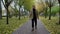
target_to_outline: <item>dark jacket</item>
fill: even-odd
[[[38,14],[39,14],[37,10],[36,9],[32,9],[30,12],[30,16],[28,16],[32,19],[35,18],[39,18]]]

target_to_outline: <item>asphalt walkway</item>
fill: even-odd
[[[32,30],[31,23],[32,25],[31,20],[30,20],[27,22],[22,26],[11,34],[51,34],[49,32],[42,23],[41,20],[38,20],[37,26],[37,30],[32,31],[34,32],[30,31]]]

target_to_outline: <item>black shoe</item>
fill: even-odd
[[[32,31],[34,31],[34,28],[32,28]]]

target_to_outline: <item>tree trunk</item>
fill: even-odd
[[[7,20],[7,24],[9,24],[8,21],[8,10],[9,12],[8,8],[6,8],[7,12],[7,17],[6,15]]]
[[[2,9],[1,4],[1,0],[0,1],[0,19],[2,19]]]
[[[19,8],[19,21],[20,19],[20,6]]]
[[[51,20],[51,7],[48,8],[50,8],[49,15],[49,20]]]
[[[47,9],[46,7],[45,14],[45,18],[47,18]]]

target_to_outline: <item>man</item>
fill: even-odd
[[[31,12],[30,11],[30,16],[32,19],[32,31],[34,31],[34,22],[35,24],[35,29],[37,29],[37,18],[40,18],[38,16],[38,12],[35,7],[34,5]]]

